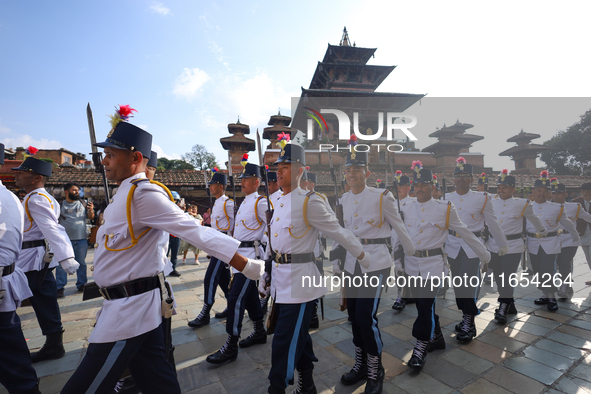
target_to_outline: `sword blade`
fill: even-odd
[[[93,145],[96,143],[96,138],[92,111],[89,103],[88,102],[87,109],[87,118],[90,136],[92,153],[97,153],[98,151],[97,147]]]
[[[260,134],[258,129],[257,128],[256,139],[257,148],[259,159],[259,164],[262,168],[264,165],[263,161],[262,146]]]

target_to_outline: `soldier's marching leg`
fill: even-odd
[[[294,383],[294,369],[297,368],[299,375],[298,386],[296,387],[297,393],[313,394],[317,392],[312,378],[313,363],[318,361],[314,354],[311,338],[308,331],[315,301],[313,300],[303,304],[274,304],[278,315],[272,346],[272,363],[269,375],[270,386],[268,393],[284,393],[287,386]]]
[[[413,326],[412,334],[416,339],[416,343],[409,361],[408,366],[414,369],[421,370],[425,364],[428,352],[439,349],[446,349],[445,341],[440,327],[438,315],[435,313],[436,295],[439,289],[435,286],[432,290],[429,281],[422,284],[417,283],[412,289],[413,297],[415,298],[418,315]]]
[[[463,311],[463,320],[456,327],[457,334],[456,339],[463,343],[469,342],[475,337],[477,333],[474,321],[475,316],[480,313],[476,305],[477,297],[479,289],[480,277],[480,263],[478,258],[468,258],[463,248],[461,248],[456,259],[448,258],[450,265],[453,277],[462,277],[462,286],[454,286],[457,308]],[[478,280],[472,279],[477,278]]]
[[[315,329],[319,328],[319,324],[318,309],[319,299],[316,299],[315,302],[314,310],[312,316],[310,326],[311,329]]]
[[[515,275],[521,259],[521,253],[507,254],[503,256],[500,256],[496,253],[491,252],[491,256],[490,267],[492,268],[499,293],[498,302],[499,300],[499,308],[495,309],[495,313],[494,317],[499,323],[504,324],[507,322],[507,314],[511,314],[511,306],[514,310],[514,300],[513,296],[514,292],[514,288],[511,284],[510,277]]]
[[[535,274],[538,274],[538,289],[542,291],[543,295],[541,298],[535,300],[534,303],[538,305],[547,305],[547,309],[550,311],[554,311],[558,310],[558,305],[555,296],[556,289],[553,284],[553,280],[555,272],[555,263],[557,255],[555,254],[547,254],[540,245],[537,255],[530,254],[533,269]]]
[[[569,299],[573,292],[572,284],[564,282],[566,281],[572,281],[572,276],[573,260],[578,248],[577,246],[573,246],[569,247],[561,248],[561,253],[557,257],[557,266],[560,276],[562,283],[557,293],[558,298],[565,299]]]
[[[244,298],[245,308],[248,311],[249,317],[253,322],[254,326],[253,332],[238,344],[242,348],[246,348],[258,344],[265,344],[267,340],[267,334],[264,325],[263,316],[258,289],[256,282],[251,280]]]

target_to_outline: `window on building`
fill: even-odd
[[[64,163],[71,163],[71,161],[72,161],[70,156],[64,156],[63,159]]]

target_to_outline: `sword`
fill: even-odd
[[[213,210],[213,202],[211,192],[209,188],[209,186],[207,174],[207,170],[203,170],[204,174],[205,183],[208,196],[209,196],[210,205],[209,208]]]
[[[268,206],[265,214],[267,225],[268,243],[267,248],[271,251],[271,255],[273,255],[273,249],[271,243],[271,224],[273,215],[273,211],[271,207],[268,185],[268,178],[266,169],[264,165],[263,158],[261,138],[260,134],[257,128],[256,138],[256,142],[259,159],[259,164],[263,173],[263,176],[265,184],[265,194]],[[266,286],[270,286],[271,282],[271,275],[272,269],[269,269],[267,277]],[[267,262],[266,264],[266,270],[267,268]]]
[[[236,197],[236,192],[234,179],[232,165],[232,159],[230,151],[228,151],[228,174],[232,185],[232,189],[234,204],[234,218],[236,215],[237,208]]]
[[[106,204],[108,205],[110,201],[110,195],[105,170],[102,164],[102,153],[98,151],[97,147],[95,146],[96,140],[94,124],[92,111],[89,102],[87,108],[87,117],[89,129],[90,138],[91,142],[92,158],[95,169],[95,172],[100,173],[102,177],[103,182],[103,186],[105,190]]]

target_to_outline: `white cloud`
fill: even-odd
[[[185,68],[182,74],[176,78],[173,92],[177,97],[184,98],[189,100],[193,98],[207,81],[212,78],[204,71],[197,68],[191,69]]]
[[[168,15],[170,13],[170,9],[166,7],[161,3],[160,2],[156,2],[152,4],[150,7],[150,9],[154,12],[164,16]]]
[[[0,142],[4,144],[6,148],[12,148],[33,146],[39,149],[57,149],[65,147],[61,142],[53,140],[49,140],[45,139],[37,140],[29,135],[21,135],[23,136],[5,138],[0,140]]]
[[[158,145],[154,144],[152,144],[152,150],[156,152],[159,158],[163,157],[172,160],[174,159],[179,160],[181,159],[181,155],[173,153],[172,155],[164,153],[163,149]]]

